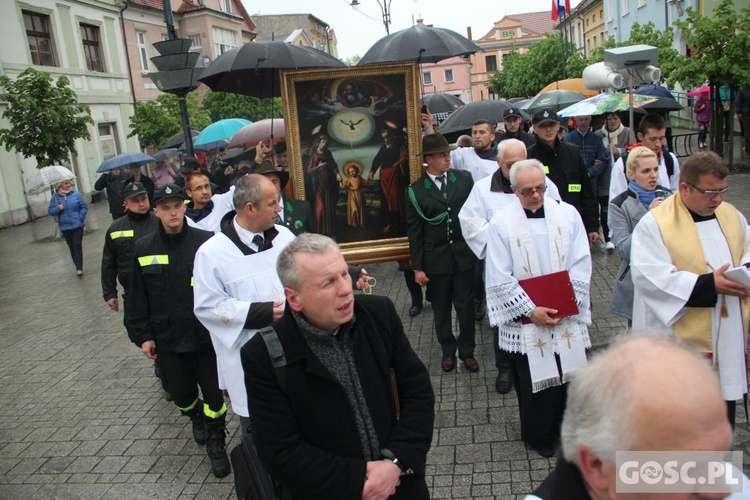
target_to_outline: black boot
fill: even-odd
[[[203,402],[199,400],[197,404],[192,409],[182,413],[189,417],[192,423],[192,431],[195,442],[200,445],[205,445],[207,441],[208,435],[206,425],[206,418],[203,414]]]
[[[213,474],[219,478],[227,476],[231,471],[230,463],[226,453],[226,435],[225,414],[215,419],[206,417],[206,424],[208,432],[207,449],[207,454],[211,462],[212,470]]]

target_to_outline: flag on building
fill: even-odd
[[[565,15],[570,13],[571,8],[570,5],[570,0],[552,0],[552,5],[551,20],[557,21]]]

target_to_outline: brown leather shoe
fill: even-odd
[[[442,358],[441,365],[442,370],[446,372],[450,372],[454,370],[456,365],[456,362],[455,357],[450,356],[446,356]]]
[[[475,358],[471,357],[472,358],[467,358],[463,360],[463,364],[466,369],[471,372],[478,372],[479,370],[479,366],[477,361]]]

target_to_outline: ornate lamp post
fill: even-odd
[[[376,0],[380,8],[382,17],[382,21],[385,28],[387,34],[389,34],[389,26],[391,22],[390,14],[390,10],[391,0]],[[357,9],[361,5],[358,0],[352,0],[350,4],[353,8]],[[370,17],[363,13],[362,14],[368,17]]]

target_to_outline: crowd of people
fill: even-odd
[[[712,152],[697,153],[682,163],[663,147],[666,125],[660,115],[645,115],[635,131],[623,126],[617,114],[607,114],[594,131],[591,117],[575,117],[575,127],[563,135],[559,116],[552,108],[537,111],[527,132],[517,108],[506,111],[502,131],[485,119],[472,125],[469,145],[458,146],[432,130],[430,114],[422,115],[424,134],[419,152],[425,173],[404,190],[404,218],[408,239],[410,261],[403,263],[411,293],[416,286],[421,313],[423,286],[431,303],[442,371],[479,371],[474,325],[487,315],[492,326],[497,393],[517,392],[523,442],[542,457],[559,456],[556,470],[534,493],[537,498],[554,498],[563,486],[598,498],[611,498],[613,451],[663,445],[642,419],[677,421],[663,430],[680,450],[697,441],[703,429],[690,420],[701,411],[717,431],[709,449],[729,449],[736,402],[747,394],[745,335],[748,329],[750,287],[728,278],[727,270],[750,263],[747,220],[724,200],[728,171],[722,159]],[[361,267],[347,265],[335,240],[317,233],[328,221],[321,210],[328,187],[315,189],[315,203],[290,198],[285,146],[274,153],[259,143],[254,160],[240,170],[222,162],[220,153],[158,165],[151,180],[138,166],[103,174],[96,186],[106,189],[113,221],[105,236],[101,272],[103,298],[112,310],[124,309],[124,323],[131,341],[155,364],[168,398],[191,420],[194,440],[205,447],[215,476],[224,477],[232,471],[226,450],[227,392],[241,425],[242,442],[254,446],[276,485],[294,498],[430,498],[424,471],[433,433],[435,398],[427,369],[411,347],[395,307],[388,298],[354,293],[358,289],[372,289],[373,278]],[[610,308],[636,330],[663,330],[672,335],[630,334],[590,362],[592,248],[598,246],[621,256]],[[83,267],[80,246],[87,205],[68,183],[57,187],[48,211],[58,218],[80,277]],[[330,189],[348,188],[347,221],[358,224],[355,180],[367,184],[360,171],[341,173],[322,140],[305,166],[311,175],[333,175]],[[604,448],[590,436],[613,431],[612,413],[632,435],[611,437]]]

